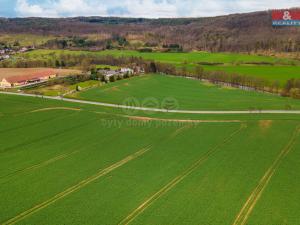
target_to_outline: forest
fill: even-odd
[[[51,37],[43,43],[39,43],[40,47],[58,49],[93,49],[97,50],[110,49],[143,49],[148,48],[151,50],[168,51],[171,49],[165,46],[178,46],[178,49],[185,51],[196,50],[215,52],[274,52],[295,52],[300,51],[300,30],[295,27],[273,27],[271,19],[271,11],[262,11],[258,12],[205,18],[154,19],[132,18],[100,17],[51,18],[0,18],[0,33],[4,35],[24,34],[25,35],[29,33],[38,35],[42,38],[47,37]]]

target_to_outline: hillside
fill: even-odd
[[[44,47],[57,48],[84,47],[101,49],[114,47],[125,48],[139,48],[150,47],[160,48],[164,45],[172,45],[176,44],[183,47],[184,50],[228,51],[241,51],[239,52],[262,51],[293,52],[300,51],[300,28],[294,27],[272,27],[271,22],[271,11],[258,12],[206,18],[153,19],[133,18],[97,17],[55,18],[0,18],[0,30],[2,34],[35,34],[41,36],[53,36],[57,41],[47,41]],[[82,40],[74,40],[74,36],[82,38]],[[72,44],[69,43],[72,36]]]

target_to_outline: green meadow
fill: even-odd
[[[142,53],[137,51],[121,50],[123,51],[115,50],[111,50],[95,52],[83,51],[57,50],[36,50],[25,54],[26,57],[38,59],[50,59],[55,56],[58,56],[62,54],[80,54],[105,55],[111,55],[117,57],[123,56],[128,57],[132,56],[139,57],[149,60],[153,60],[161,62],[174,64],[177,67],[187,67],[187,69],[193,70],[196,65],[202,65],[206,71],[216,71],[221,70],[226,72],[263,78],[272,81],[278,81],[282,87],[288,79],[296,78],[300,78],[300,62],[296,60],[269,56],[251,55],[246,54],[224,53],[193,52],[185,53]],[[216,63],[222,65],[204,65],[208,63],[212,64]]]
[[[237,65],[235,66],[204,66],[204,69],[208,71],[224,71],[228,73],[245,75],[250,76],[254,76],[260,78],[261,78],[272,81],[278,81],[281,86],[283,86],[287,80],[295,78],[300,78],[300,66],[267,66],[259,65],[261,66],[249,65],[240,66],[242,65]]]
[[[137,112],[128,115],[124,110],[30,97],[14,96],[0,94],[0,200],[0,224],[7,224],[181,224],[199,224],[234,225],[245,219],[247,224],[298,224],[300,206],[296,200],[300,197],[298,173],[299,131],[300,120],[298,115],[198,115],[159,113],[149,115],[145,112]],[[256,201],[248,207],[247,201],[253,192]],[[158,76],[152,76],[148,79],[165,79]],[[270,219],[269,214],[276,210],[276,215]],[[268,174],[269,182],[261,180]],[[214,87],[208,88],[216,88],[215,92],[224,90]],[[274,171],[271,175],[266,172],[270,170]],[[245,203],[247,210],[243,213]]]
[[[133,56],[156,61],[174,63],[184,63],[182,62],[191,63],[207,62],[212,63],[226,63],[230,64],[235,63],[259,63],[259,62],[283,64],[299,63],[298,61],[285,58],[281,58],[269,56],[252,55],[248,54],[226,53],[219,53],[199,52],[177,53],[164,53],[158,52],[148,53],[144,53],[136,51],[126,50],[109,50],[93,52],[91,51],[82,51],[60,50],[37,50],[26,53],[29,57],[41,58],[48,57],[51,55],[66,53],[64,54],[82,54],[105,55],[110,55],[118,57],[123,56],[128,57]]]
[[[172,100],[178,109],[201,110],[238,110],[261,109],[285,109],[289,108],[296,109],[300,109],[300,101],[296,99],[282,97],[272,94],[222,87],[190,79],[153,74],[123,80],[90,89],[72,95],[69,97],[108,103],[123,104],[131,103],[137,106],[145,107],[160,108],[169,107],[165,101]]]

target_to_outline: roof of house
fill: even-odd
[[[24,82],[30,80],[37,80],[37,79],[49,76],[56,74],[57,73],[53,70],[47,70],[43,71],[35,72],[29,75],[14,76],[10,77],[4,78],[7,82],[12,83]]]

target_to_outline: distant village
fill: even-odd
[[[12,48],[8,47],[4,47],[3,49],[0,49],[0,61],[8,59],[13,55],[17,54],[18,53],[22,53],[36,49],[35,48],[34,46],[30,46],[28,47],[21,47],[20,49],[16,50]]]

